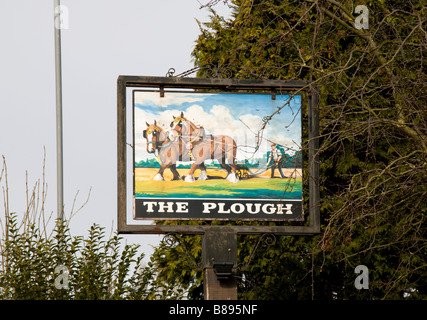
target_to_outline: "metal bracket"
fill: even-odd
[[[271,90],[271,96],[272,100],[276,100],[276,90],[277,89],[273,88]]]
[[[258,240],[252,249],[249,255],[249,257],[245,264],[240,264],[239,267],[240,271],[246,271],[249,266],[260,244],[262,248],[267,249],[270,247],[273,247],[276,243],[276,237],[274,234],[270,233],[263,233],[258,239]]]
[[[199,70],[204,70],[205,74],[206,77],[215,78],[232,78],[233,74],[232,70],[230,69],[231,65],[219,66],[220,65],[208,64],[203,64],[205,65],[197,66],[195,67],[185,71],[177,75],[175,75],[175,68],[169,68],[169,69],[166,75],[168,77],[186,77],[198,71]]]
[[[228,280],[233,277],[233,269],[234,263],[232,262],[215,262],[213,265],[214,270],[218,280]]]
[[[182,249],[187,259],[187,260],[193,269],[194,270],[198,271],[202,271],[203,270],[202,265],[200,262],[198,264],[188,250],[187,246],[182,238],[179,233],[168,233],[163,237],[162,241],[164,245],[168,248],[174,248],[177,243]]]

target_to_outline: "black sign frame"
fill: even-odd
[[[151,225],[127,224],[127,195],[129,191],[127,184],[127,120],[127,88],[151,88],[158,89],[162,95],[165,89],[197,89],[229,91],[243,90],[250,91],[269,91],[273,96],[277,93],[306,94],[306,100],[308,115],[308,173],[309,177],[308,218],[296,225],[257,226],[251,225],[231,225],[221,226],[237,234],[249,234],[270,233],[278,235],[300,235],[315,234],[320,232],[320,203],[319,180],[319,162],[318,158],[319,140],[319,119],[318,110],[319,96],[317,88],[314,83],[308,81],[292,80],[258,80],[236,79],[201,78],[160,77],[132,76],[120,75],[117,81],[117,179],[118,232],[124,234],[166,234],[170,233],[191,234],[204,234],[212,227],[208,224],[204,225]]]

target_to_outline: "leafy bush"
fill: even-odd
[[[51,234],[47,232],[48,227],[44,217],[45,183],[37,183],[29,198],[27,189],[27,210],[23,219],[19,223],[18,214],[9,212],[6,164],[3,160],[3,168],[0,174],[0,182],[4,181],[3,189],[5,209],[4,222],[0,220],[2,235],[0,239],[0,299],[5,300],[45,300],[68,299],[84,300],[95,299],[109,299],[113,300],[124,299],[130,300],[153,299],[168,299],[179,298],[183,291],[156,280],[156,272],[151,261],[144,267],[142,261],[145,255],[138,252],[139,245],[134,244],[122,246],[121,242],[122,238],[117,234],[105,240],[104,228],[96,224],[91,225],[87,238],[79,236],[71,236],[69,228],[69,219],[57,219]],[[42,185],[41,207],[37,205]]]

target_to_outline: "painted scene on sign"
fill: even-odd
[[[302,199],[301,112],[301,96],[276,95],[276,100],[269,94],[170,92],[166,91],[162,98],[158,92],[134,90],[134,156],[135,198],[227,198],[250,199]],[[275,112],[282,106],[281,112]]]

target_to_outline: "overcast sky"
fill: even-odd
[[[190,56],[200,30],[194,18],[204,22],[208,20],[209,11],[199,7],[208,1],[186,0],[62,0],[61,4],[68,9],[68,29],[62,31],[63,106],[64,186],[65,214],[69,215],[75,197],[78,191],[76,206],[82,205],[92,187],[89,202],[71,221],[71,235],[85,235],[92,224],[96,223],[106,228],[107,233],[116,231],[117,200],[117,163],[116,84],[118,75],[135,75],[164,76],[172,66],[179,73],[194,67]],[[25,183],[27,170],[30,187],[42,177],[43,153],[46,149],[46,180],[48,187],[46,213],[56,217],[56,125],[54,61],[54,0],[0,0],[0,152],[7,160],[10,210],[22,214],[26,208]],[[124,236],[128,243],[142,243],[148,256],[152,253],[149,244],[156,244],[159,237],[143,235]],[[228,15],[230,10],[221,2],[215,8],[221,14]],[[3,211],[3,195],[0,204]]]

